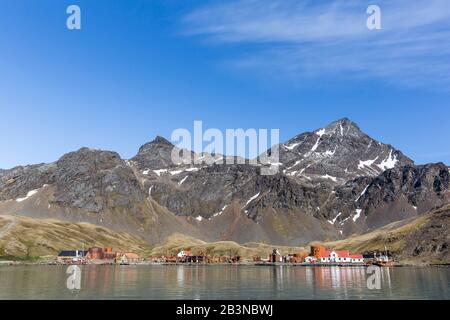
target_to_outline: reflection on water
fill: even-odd
[[[19,266],[17,267],[0,267],[0,299],[450,299],[450,268],[381,268],[381,290],[369,290],[367,285],[366,267],[298,267],[286,266],[282,267],[230,266],[82,266],[82,289],[78,291],[71,291],[66,288],[67,275],[65,266]]]

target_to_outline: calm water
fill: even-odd
[[[367,289],[365,268],[347,268],[331,267],[323,268],[301,267],[211,266],[82,266],[82,289],[75,292],[67,289],[66,284],[67,276],[65,266],[24,266],[0,267],[0,299],[450,299],[450,268],[406,268],[382,269],[381,290],[371,290]]]

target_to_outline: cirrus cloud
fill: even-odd
[[[407,86],[429,86],[446,90],[450,88],[450,2],[446,0],[398,0],[392,1],[340,0],[325,1],[293,0],[233,0],[219,3],[214,2],[193,11],[183,19],[186,34],[190,36],[199,36],[215,44],[253,45],[246,52],[232,58],[231,63],[235,66],[265,70],[297,79],[327,79],[335,76],[362,79],[377,79]],[[382,30],[368,30],[366,26],[366,9],[371,4],[378,4],[382,11]]]

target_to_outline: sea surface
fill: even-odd
[[[450,268],[429,267],[425,268],[387,268],[379,269],[379,289],[374,288],[378,284],[365,267],[348,267],[250,266],[162,266],[157,265],[147,266],[81,266],[80,290],[69,290],[67,284],[68,275],[66,266],[0,266],[0,299],[90,299],[200,299],[217,300],[226,299],[249,300],[308,299],[450,299]]]

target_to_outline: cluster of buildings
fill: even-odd
[[[68,264],[104,263],[125,264],[136,263],[140,261],[140,258],[138,254],[129,252],[114,252],[112,248],[109,247],[105,248],[97,247],[93,247],[86,250],[64,250],[59,253],[57,259],[57,263]]]
[[[278,249],[274,249],[267,259],[263,259],[260,257],[254,257],[253,260],[256,264],[273,264],[277,263],[292,264],[341,265],[361,265],[367,262],[362,254],[352,254],[347,250],[329,250],[325,247],[320,245],[312,245],[310,253],[303,252],[285,255],[281,255]],[[87,251],[81,250],[69,250],[61,251],[57,258],[58,263],[69,264],[134,264],[142,261],[137,253],[125,252],[116,252],[111,248],[91,247]],[[234,264],[242,262],[241,256],[210,256],[201,253],[195,254],[190,250],[182,250],[177,254],[151,258],[147,262],[156,263],[188,263],[221,264],[230,263]]]
[[[165,256],[160,257],[152,259],[152,262],[161,263],[203,263],[212,264],[217,263],[215,264],[224,263],[238,263],[242,260],[240,256],[211,256],[204,254],[195,254],[190,250],[181,250],[178,254]]]
[[[258,257],[253,258],[255,262],[273,263],[283,263],[306,264],[348,264],[355,265],[364,264],[365,260],[362,254],[352,254],[347,250],[329,250],[323,246],[319,245],[313,245],[309,254],[304,252],[286,255],[285,256],[281,255],[278,249],[274,249],[267,259],[262,259]]]

